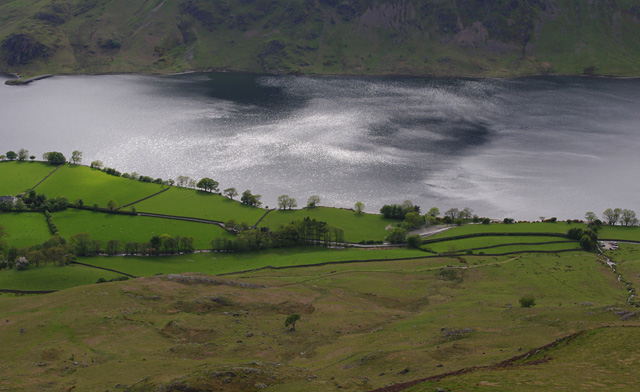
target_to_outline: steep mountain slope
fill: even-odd
[[[208,69],[276,73],[456,75],[479,76],[509,76],[546,73],[640,75],[640,0],[269,0],[0,0],[0,34],[1,50],[0,69],[27,74],[50,72],[64,73],[133,72],[170,72]]]

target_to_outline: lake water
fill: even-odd
[[[221,185],[262,194],[265,205],[275,206],[277,195],[289,194],[303,207],[309,195],[320,195],[323,205],[350,207],[357,201],[365,202],[367,212],[376,212],[384,203],[400,203],[408,199],[426,209],[436,205],[441,209],[470,207],[479,215],[499,218],[536,219],[540,217],[581,218],[588,209],[600,213],[609,206],[640,210],[640,174],[640,79],[615,80],[574,77],[475,80],[463,79],[264,76],[202,73],[176,76],[59,76],[18,87],[0,85],[0,152],[25,148],[39,157],[46,151],[61,151],[68,157],[75,148],[84,152],[84,164],[97,159],[118,170],[167,179],[185,175],[199,179],[205,176],[216,179]]]

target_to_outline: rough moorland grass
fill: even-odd
[[[421,247],[424,249],[430,249],[435,252],[448,252],[453,248],[457,251],[493,246],[498,246],[507,244],[524,243],[528,243],[535,247],[538,243],[562,241],[565,246],[576,242],[559,237],[533,236],[497,236],[495,237],[487,236],[481,237],[474,237],[426,244]],[[542,245],[539,245],[539,246],[542,251]]]
[[[589,332],[573,340],[548,350],[544,350],[530,357],[529,361],[553,359],[542,364],[500,369],[482,370],[463,375],[449,377],[437,382],[427,382],[405,390],[404,392],[430,392],[438,389],[450,391],[479,391],[483,390],[504,391],[529,391],[610,390],[633,390],[637,388],[637,382],[630,376],[635,373],[637,353],[640,349],[640,342],[637,338],[639,328],[604,328]],[[581,371],[577,378],[576,369],[591,369],[595,371]]]
[[[73,235],[84,232],[90,234],[92,239],[102,240],[104,246],[108,240],[120,240],[123,245],[129,242],[147,242],[155,235],[169,234],[173,236],[194,237],[194,245],[196,249],[211,249],[211,241],[215,238],[233,238],[233,236],[217,225],[184,221],[138,216],[110,214],[84,210],[68,209],[68,210],[51,214],[61,235],[68,239]]]
[[[13,269],[0,271],[0,289],[31,291],[58,290],[83,285],[96,283],[98,279],[103,278],[107,280],[117,277],[123,276],[112,272],[78,265],[63,266],[46,266],[42,265],[38,267],[31,266],[26,270],[20,271]]]
[[[363,240],[376,240],[381,241],[385,239],[387,233],[385,229],[389,224],[397,223],[397,220],[387,219],[380,215],[363,213],[359,214],[354,211],[336,208],[322,207],[316,207],[297,210],[273,211],[269,213],[259,226],[268,227],[275,229],[294,220],[301,220],[307,217],[321,221],[327,222],[329,225],[339,227],[344,230],[345,238],[348,242],[359,242]]]
[[[640,226],[607,226],[609,225],[600,227],[598,233],[598,237],[605,239],[623,240],[636,241],[640,241]]]
[[[42,162],[29,162],[7,161],[5,162],[0,162],[0,196],[12,195],[15,196],[33,187],[56,167]]]
[[[137,211],[161,214],[180,216],[200,218],[225,222],[230,219],[234,219],[238,223],[245,222],[253,226],[266,211],[260,208],[250,207],[222,196],[206,192],[176,187],[172,187],[170,190],[154,197],[134,205]]]
[[[628,325],[608,309],[613,303],[627,310],[624,286],[590,254],[578,253],[557,257],[553,255],[483,258],[484,264],[456,270],[457,280],[443,279],[439,273],[444,261],[460,268],[458,261],[442,259],[360,263],[257,272],[218,279],[257,285],[250,288],[227,284],[181,283],[162,277],[147,277],[125,282],[77,287],[54,294],[25,298],[0,298],[0,335],[9,337],[1,346],[3,386],[9,390],[36,391],[47,389],[64,390],[70,384],[83,391],[114,389],[115,384],[128,385],[139,391],[169,389],[169,385],[187,385],[194,390],[245,390],[262,383],[277,391],[337,392],[343,390],[371,390],[392,383],[438,374],[470,366],[496,363],[579,330],[602,325]],[[599,382],[638,380],[625,362],[622,371],[598,372]],[[635,346],[624,347],[613,346],[619,357],[634,365]],[[517,306],[518,298],[529,293],[536,297],[537,306],[527,309]],[[287,331],[283,321],[294,312],[302,315],[295,332]],[[548,389],[567,390],[565,383],[555,387],[551,378]],[[575,369],[556,376],[575,379]],[[47,373],[32,363],[47,362]],[[475,384],[459,390],[474,390]],[[241,376],[227,377],[229,371]],[[615,363],[613,351],[608,359]]]
[[[265,251],[244,253],[208,253],[192,254],[168,257],[92,257],[79,259],[80,262],[108,268],[138,276],[147,276],[162,273],[200,272],[210,274],[219,274],[256,269],[268,266],[280,267],[352,260],[393,259],[425,256],[423,251],[403,249],[381,250],[346,249],[341,250],[318,247],[301,247],[289,249],[274,249]]]
[[[72,203],[78,199],[82,199],[85,205],[92,206],[96,203],[101,207],[105,208],[110,200],[114,200],[119,207],[155,193],[161,190],[161,186],[157,184],[147,183],[109,175],[101,171],[84,166],[66,164],[34,190],[38,193],[43,193],[50,197],[66,197]]]
[[[14,212],[10,213],[0,213],[0,225],[4,227],[9,236],[5,240],[9,246],[18,248],[30,246],[42,243],[50,238],[51,235],[43,213],[35,212],[25,212],[19,213]]]
[[[585,224],[576,223],[568,224],[564,222],[548,223],[539,222],[535,223],[493,224],[486,225],[480,224],[468,224],[452,228],[436,235],[427,237],[428,240],[445,238],[455,236],[479,233],[553,233],[566,234],[569,229],[576,227],[585,228]]]

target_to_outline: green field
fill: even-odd
[[[170,190],[154,197],[139,203],[135,204],[136,211],[179,216],[200,218],[225,222],[233,218],[238,223],[245,222],[253,226],[267,210],[254,207],[250,207],[222,196],[207,192],[193,190],[184,188],[172,187]]]
[[[416,250],[401,249],[385,250],[346,249],[344,250],[330,249],[319,247],[300,247],[291,249],[275,249],[257,252],[241,253],[206,253],[192,254],[168,257],[90,257],[79,260],[84,263],[112,269],[137,276],[148,276],[163,273],[201,272],[213,275],[261,268],[267,266],[279,267],[354,260],[393,259],[415,257],[422,257],[426,253]]]
[[[585,224],[576,223],[568,224],[564,222],[548,223],[535,222],[537,223],[491,224],[487,225],[481,224],[468,224],[451,228],[441,233],[424,238],[427,240],[440,239],[456,236],[480,233],[551,233],[566,234],[569,229],[576,227],[585,228]]]
[[[93,206],[96,202],[100,207],[105,208],[110,200],[114,200],[119,207],[153,194],[161,190],[161,186],[153,183],[147,183],[110,175],[95,169],[84,166],[66,164],[34,190],[38,193],[45,193],[49,198],[65,196],[73,204],[77,199],[83,199],[84,205]]]
[[[19,271],[15,269],[7,270],[0,270],[0,289],[30,291],[60,290],[77,286],[97,283],[98,279],[103,278],[107,280],[121,276],[121,275],[111,272],[78,265],[62,266],[39,266],[41,267],[30,266],[27,270]]]
[[[40,162],[28,162],[6,161],[0,163],[0,196],[6,196],[11,195],[15,196],[33,187],[52,171],[56,167],[46,163]]]
[[[372,240],[383,241],[386,236],[386,232],[385,228],[390,224],[396,223],[400,221],[385,218],[380,215],[363,213],[359,214],[354,211],[336,208],[324,207],[316,207],[297,210],[292,210],[282,211],[278,210],[270,212],[261,223],[260,226],[275,229],[292,221],[301,220],[307,217],[321,221],[327,222],[329,225],[343,228],[346,241],[351,242],[359,242],[363,240]]]
[[[64,211],[51,214],[61,236],[68,239],[75,234],[86,232],[90,234],[92,239],[102,241],[104,246],[107,241],[117,239],[124,245],[128,242],[147,242],[155,235],[168,234],[172,236],[193,237],[195,249],[211,249],[211,240],[218,238],[231,238],[235,237],[216,225],[184,221],[138,216],[110,214],[84,210],[70,209]]]
[[[533,236],[484,236],[480,237],[476,237],[453,240],[424,244],[421,248],[438,253],[455,251],[456,252],[464,251],[470,249],[489,247],[498,247],[482,250],[486,253],[503,253],[503,245],[525,243],[531,244],[530,247],[524,245],[523,249],[549,250],[544,247],[550,245],[535,245],[544,242],[553,242],[562,241],[562,244],[549,244],[552,245],[563,245],[567,249],[572,249],[577,242],[559,237]]]
[[[598,232],[598,237],[604,239],[623,240],[636,241],[640,241],[640,226],[613,226],[605,225],[600,228]]]
[[[9,213],[0,213],[0,225],[4,227],[9,236],[5,240],[10,247],[20,248],[39,244],[48,240],[51,236],[44,214],[37,212],[25,212],[19,213],[11,212]]]

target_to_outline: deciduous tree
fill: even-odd
[[[77,150],[76,150],[72,152],[71,160],[73,164],[79,164],[82,160],[82,152]]]
[[[364,209],[365,209],[365,205],[361,201],[357,201],[354,206],[354,210],[359,214],[363,213]]]
[[[310,208],[316,207],[320,202],[320,197],[316,195],[313,195],[308,198],[307,207]]]
[[[208,178],[204,177],[206,178],[203,178],[197,183],[197,187],[209,192],[217,193],[218,191],[218,187],[219,183],[216,181],[212,179]]]

